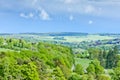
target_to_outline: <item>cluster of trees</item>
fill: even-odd
[[[103,49],[105,50],[103,50],[98,48],[90,48],[86,51],[79,54],[75,54],[75,57],[80,58],[84,58],[82,59],[86,58],[90,60],[94,60],[91,62],[86,70],[87,70],[87,74],[92,73],[92,77],[94,74],[96,77],[96,79],[99,80],[119,80],[120,78],[119,79],[120,74],[119,69],[120,71],[120,59],[119,50],[118,46],[115,46],[115,47],[108,50]],[[99,74],[102,77],[107,77],[104,79],[97,79],[97,78],[101,77],[100,76],[96,75],[99,73],[96,72],[99,72],[103,74]],[[95,59],[99,61],[96,63],[97,62],[93,62]],[[97,69],[101,70],[99,71],[95,70]],[[111,72],[107,71],[110,70],[111,70]],[[93,80],[95,79],[90,79]],[[110,76],[107,76],[108,75]]]
[[[91,60],[98,59],[100,62],[101,66],[102,66],[107,69],[110,69],[117,66],[117,63],[120,59],[119,50],[118,46],[115,46],[115,47],[108,50],[96,48],[90,48],[87,50],[81,53],[79,53],[75,54],[75,57],[80,58],[86,58]]]
[[[7,51],[4,51],[0,52],[0,79],[3,80],[18,80],[16,79],[23,80],[67,80],[70,76],[72,73],[72,72],[71,68],[74,63],[74,59],[73,57],[72,50],[70,48],[63,46],[50,44],[46,43],[42,43],[40,42],[34,45],[31,43],[27,42],[23,40],[11,39],[2,39],[1,37],[0,42],[0,47],[3,48],[7,49]],[[33,45],[36,50],[31,49],[31,48]],[[19,49],[19,51],[14,48],[18,47]],[[27,48],[26,45],[29,45]]]
[[[111,80],[110,76],[106,75],[104,69],[100,64],[100,62],[96,59],[97,60],[93,60],[89,65],[87,68],[87,69],[84,70],[84,69],[81,64],[77,64],[74,71],[76,73],[73,73],[71,77],[70,76],[69,80]]]
[[[0,48],[3,48],[15,50],[25,49],[29,49],[33,47],[32,46],[34,47],[35,45],[33,43],[27,42],[24,40],[20,39],[6,38],[0,38]]]
[[[90,50],[88,52],[90,56],[89,55],[89,59],[98,59],[99,60],[101,65],[105,68],[107,69],[111,69],[117,66],[117,63],[120,59],[119,50],[117,46],[115,46],[115,47],[111,49],[106,51],[107,50],[103,50],[95,49],[95,48],[92,50],[88,49]]]

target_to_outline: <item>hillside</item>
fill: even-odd
[[[0,48],[1,52],[0,53],[0,80],[64,80],[68,79],[72,71],[71,72],[71,68],[74,63],[74,61],[71,49],[70,49],[67,47],[62,46],[58,45],[54,45],[46,43],[28,43],[22,40],[12,39],[2,39],[1,37]]]
[[[52,36],[38,36],[27,34],[14,34],[10,35],[6,34],[8,35],[3,35],[0,39],[0,80],[115,80],[119,78],[117,73],[120,73],[116,71],[119,71],[120,59],[119,50],[120,48],[118,43],[120,39],[115,37],[109,37],[96,35],[80,36]],[[34,41],[36,39],[39,41]],[[108,45],[110,46],[105,46]]]

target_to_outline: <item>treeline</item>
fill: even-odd
[[[110,76],[105,74],[104,68],[100,65],[100,62],[96,59],[92,61],[90,61],[92,62],[88,64],[90,65],[86,68],[88,69],[84,69],[82,65],[81,64],[77,64],[74,71],[75,73],[71,76],[69,80],[111,80],[111,77]]]
[[[37,35],[40,36],[38,35],[43,36],[87,36],[88,34],[88,33],[74,32],[57,32],[59,33],[52,32],[54,33],[50,32],[52,33],[18,33],[14,34],[10,33],[0,33],[1,36],[8,35],[19,35],[17,34],[22,35]]]
[[[62,32],[60,33],[48,33],[50,37],[51,36],[87,36],[89,34],[87,33],[74,32]]]
[[[31,47],[32,45],[33,47],[33,43],[29,43],[24,40],[20,39],[6,38],[0,38],[0,48],[3,48],[15,50],[26,49],[30,49]]]
[[[94,68],[97,69],[95,68],[98,64],[102,67],[100,68],[101,67],[97,68],[101,70],[96,72],[101,72],[103,71],[104,76],[106,76],[106,74],[104,74],[105,72],[109,75],[110,79],[104,78],[106,79],[99,79],[102,80],[120,80],[119,75],[120,77],[120,71],[119,73],[120,67],[120,55],[119,51],[120,51],[118,47],[119,46],[115,46],[115,47],[108,50],[96,48],[90,48],[87,50],[81,53],[79,53],[75,54],[75,57],[79,58],[88,59],[94,61],[96,59],[98,61],[97,65],[92,62],[90,63],[88,69],[87,67],[87,72],[92,71],[94,71],[91,73],[95,72]],[[110,70],[111,70],[111,72],[107,71]],[[96,75],[97,73],[94,74]],[[99,80],[98,78],[97,80]],[[94,64],[91,64],[92,63]]]
[[[108,69],[112,69],[110,68],[116,67],[117,63],[120,59],[119,50],[117,46],[115,46],[112,50],[112,48],[108,50],[103,49],[105,50],[103,50],[98,48],[90,48],[87,50],[81,53],[75,54],[76,57],[81,58],[86,58],[91,60],[98,59],[99,60],[101,65],[105,68]]]

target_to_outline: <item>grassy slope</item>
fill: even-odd
[[[81,64],[85,70],[89,65],[89,62],[90,64],[91,60],[87,59],[75,58],[75,64]]]

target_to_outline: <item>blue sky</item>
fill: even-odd
[[[13,33],[32,32],[36,32],[40,33],[47,32],[79,32],[98,33],[120,33],[120,1],[118,0],[0,0],[0,32],[3,33]]]

